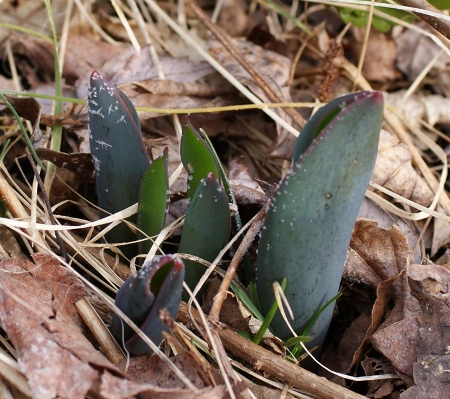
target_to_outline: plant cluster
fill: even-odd
[[[255,280],[261,306],[259,315],[275,314],[279,295],[285,296],[294,316],[293,322],[283,318],[281,312],[270,318],[272,331],[284,340],[306,333],[312,336],[312,345],[322,346],[332,315],[332,303],[338,291],[347,249],[355,220],[374,166],[383,111],[383,100],[380,92],[360,92],[336,99],[320,109],[305,126],[294,147],[291,169],[280,183],[266,210],[266,216],[259,241]],[[124,224],[115,226],[107,232],[106,237],[113,242],[135,241],[137,237],[141,239],[139,247],[128,247],[128,254],[147,253],[150,249],[149,237],[154,237],[163,229],[169,201],[167,149],[151,164],[142,140],[138,116],[129,99],[117,88],[94,71],[91,76],[88,97],[91,154],[94,159],[99,206],[106,212],[114,214],[138,202],[137,218],[128,220],[138,226],[138,236]],[[183,164],[188,173],[187,195],[189,204],[178,249],[179,253],[190,254],[209,262],[213,261],[228,241],[232,223],[237,231],[241,225],[238,211],[231,214],[230,205],[234,200],[227,178],[214,149],[205,132],[199,133],[184,116],[180,151]],[[165,307],[174,318],[181,300],[183,279],[193,291],[205,270],[204,264],[170,255],[159,255],[145,261],[141,269],[123,284],[116,297],[116,304],[129,317],[158,345],[162,340],[161,331],[166,328],[157,315]],[[143,342],[117,315],[113,318],[112,333],[133,354],[143,354],[149,350]],[[283,283],[284,293],[278,293],[275,284]],[[288,346],[299,342],[290,339]]]

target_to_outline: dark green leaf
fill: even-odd
[[[330,112],[317,112],[305,126],[306,131],[312,127],[325,126],[309,147],[299,157],[291,172],[283,179],[270,205],[259,243],[257,266],[257,285],[263,313],[268,312],[274,301],[272,283],[287,278],[286,297],[294,313],[295,319],[292,324],[295,331],[300,334],[309,321],[338,291],[347,249],[357,214],[371,176],[377,153],[378,138],[383,116],[383,100],[380,92],[362,92],[333,101],[327,109],[342,109],[328,123],[322,124]],[[323,312],[309,334],[313,337],[312,345],[321,345],[325,337],[334,307],[329,306]],[[275,333],[282,339],[286,339],[291,335],[280,314],[276,314],[272,324]]]
[[[157,256],[150,262],[145,263],[139,271],[124,282],[117,293],[115,301],[118,308],[122,311],[158,346],[163,340],[162,332],[168,329],[159,317],[159,311],[163,309],[167,310],[172,318],[176,317],[181,298],[181,293],[184,276],[184,265],[181,259],[170,255]],[[151,352],[149,346],[118,316],[114,314],[111,326],[111,330],[114,336],[119,343],[125,342],[126,349],[133,355],[143,355]]]
[[[218,164],[211,150],[205,141],[191,124],[187,116],[183,117],[183,133],[181,143],[181,156],[182,162],[189,175],[188,189],[187,191],[189,199],[192,199],[202,179],[206,179],[209,173],[213,173],[220,180],[220,173]]]
[[[146,149],[142,141],[139,119],[133,106],[125,94],[109,82],[102,78],[98,72],[94,71],[91,76],[88,91],[88,108],[91,152],[94,162],[98,199],[98,205],[107,212],[114,213],[124,209],[138,202],[139,188],[142,177],[149,167],[150,163]],[[108,239],[114,242],[126,242],[137,238],[125,225],[120,225],[107,235]],[[131,256],[136,255],[136,249],[128,251]],[[131,222],[136,222],[136,218],[132,218]]]
[[[179,247],[179,252],[197,256],[209,262],[213,261],[227,242],[230,231],[230,217],[229,204],[225,193],[220,183],[211,172],[207,177],[201,181],[187,211]],[[186,260],[186,282],[191,289],[194,289],[206,268],[194,261]]]

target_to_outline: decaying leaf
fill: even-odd
[[[450,357],[448,353],[448,343],[450,338],[449,323],[449,302],[448,295],[450,284],[450,272],[448,267],[433,264],[421,265],[413,264],[407,268],[408,284],[412,295],[420,306],[420,310],[417,314],[415,331],[417,335],[416,358],[411,367],[412,368],[415,385],[402,394],[402,399],[435,398],[447,397],[449,388]],[[413,332],[411,327],[408,334]]]
[[[352,46],[356,58],[360,58],[362,49],[364,48],[364,60],[363,73],[366,79],[373,81],[384,82],[399,78],[400,74],[395,65],[397,54],[397,49],[393,39],[375,29],[371,28],[370,34],[367,41],[365,37],[366,28],[361,28],[353,27],[352,32],[356,42]],[[382,47],[383,51],[379,51]]]
[[[64,267],[53,257],[40,253],[33,254],[34,265],[28,262],[24,263],[25,269],[38,281],[50,291],[61,304],[62,307],[72,319],[76,325],[81,326],[82,320],[73,304],[82,298],[90,296],[83,283],[68,269]]]
[[[404,197],[424,206],[428,206],[433,199],[434,195],[429,186],[413,167],[411,161],[411,155],[405,145],[398,140],[395,136],[384,130],[381,130],[377,159],[372,177],[372,181]]]
[[[33,397],[43,399],[52,399],[57,396],[74,399],[83,399],[99,376],[101,370],[106,368],[115,373],[121,373],[101,355],[90,343],[66,313],[63,305],[47,287],[48,283],[44,285],[22,268],[19,259],[4,260],[0,265],[0,321],[3,328],[17,351],[18,360],[21,370],[27,377]],[[37,265],[29,265],[29,270],[39,268]]]
[[[417,244],[419,233],[413,223],[413,222],[405,220],[395,215],[389,213],[378,206],[368,198],[366,196],[358,214],[358,219],[369,219],[377,222],[379,227],[389,230],[395,224],[400,230],[407,237],[409,248],[413,248],[413,252],[411,255],[413,258],[413,262],[420,263],[421,259],[421,255],[420,246]]]
[[[106,399],[125,399],[137,396],[144,399],[172,399],[175,397],[178,399],[224,399],[229,397],[226,387],[224,385],[220,385],[213,388],[207,388],[200,390],[194,392],[190,390],[172,389],[164,389],[156,387],[152,385],[144,384],[122,379],[106,372],[102,375],[101,390],[102,396]],[[246,387],[240,383],[236,388],[235,394],[238,394]],[[243,398],[239,394],[238,398]]]
[[[397,49],[397,68],[412,81],[426,68],[428,63],[442,50],[430,37],[423,34],[419,31],[409,30],[404,30],[393,32],[393,36]],[[448,57],[443,53],[440,58],[434,63],[435,71],[431,71],[433,75],[438,73],[440,78],[447,75],[446,81],[448,81],[448,72],[445,70],[448,63]]]
[[[406,92],[402,91],[398,91],[394,93],[383,93],[387,106],[392,107],[399,113],[403,115],[409,126],[416,128],[420,128],[420,119],[428,122],[432,127],[439,123],[440,124],[450,124],[450,99],[440,95],[429,95],[425,96],[421,95],[411,95],[405,100],[402,99]]]
[[[344,277],[352,281],[356,281],[361,282],[373,288],[377,288],[378,284],[387,279],[396,276],[406,267],[410,253],[408,242],[403,233],[394,225],[389,230],[378,227],[377,223],[371,220],[365,219],[359,219],[355,224],[344,269]]]
[[[360,219],[355,224],[344,270],[344,277],[376,290],[376,299],[371,310],[370,319],[359,325],[364,333],[359,332],[359,345],[357,350],[345,352],[341,348],[345,343],[353,329],[358,329],[358,325],[352,325],[344,336],[337,350],[343,357],[341,364],[346,366],[347,370],[354,366],[360,359],[376,331],[387,327],[402,320],[405,316],[405,280],[403,273],[409,263],[410,253],[408,242],[405,235],[394,224],[389,230],[378,227],[376,222],[365,219]],[[389,308],[390,301],[394,301],[394,309]]]
[[[268,197],[261,188],[259,184],[252,177],[245,162],[242,158],[230,160],[228,167],[229,167],[229,182],[237,203],[242,206],[250,205],[262,206],[267,203]]]
[[[241,42],[237,44],[240,52],[246,59],[251,64],[255,67],[266,80],[269,86],[286,102],[290,102],[291,98],[289,88],[285,85],[289,77],[290,66],[290,62],[288,58],[274,52],[266,50],[261,47],[249,42]],[[248,87],[261,99],[270,103],[271,100],[249,74],[230,54],[223,46],[213,40],[210,44],[210,52],[219,63],[224,67],[241,83]],[[285,156],[291,152],[294,139],[291,134],[278,127],[278,135],[276,144],[272,155]],[[286,120],[290,120],[284,112],[273,110]]]

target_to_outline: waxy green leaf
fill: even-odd
[[[190,204],[186,214],[181,238],[179,246],[179,252],[197,256],[207,261],[212,262],[216,257],[227,242],[230,232],[230,215],[228,199],[220,183],[215,177],[213,173],[209,173],[206,179],[202,179]],[[185,260],[186,268],[186,282],[190,289],[194,289],[205,270],[204,266],[190,260]]]
[[[257,285],[263,313],[267,313],[275,298],[272,289],[272,283],[287,278],[286,297],[296,318],[292,323],[294,330],[299,334],[318,310],[338,292],[347,250],[353,227],[375,164],[379,134],[383,116],[383,98],[380,92],[362,92],[336,99],[314,115],[304,128],[308,140],[315,138],[305,151],[302,143],[297,145],[294,159],[298,158],[292,169],[282,181],[270,204],[259,243],[257,266]],[[334,310],[331,306],[324,310],[309,333],[313,338],[311,345],[322,345]],[[291,335],[281,315],[277,313],[271,325],[274,331],[281,339],[288,339]],[[304,140],[302,131],[299,140]]]
[[[159,310],[166,309],[171,317],[175,319],[181,299],[181,293],[184,276],[184,264],[180,258],[170,255],[156,256],[151,262],[145,262],[141,269],[124,282],[116,295],[115,304],[126,315],[158,346],[163,340],[162,331],[167,331],[167,327],[159,317]],[[143,355],[152,352],[148,345],[118,316],[114,314],[111,326],[111,330],[118,343],[124,342],[127,350],[133,355]]]
[[[192,169],[203,171],[198,175],[200,176],[207,172],[208,168],[214,170],[214,164],[219,172],[219,181],[221,181],[227,195],[229,203],[233,204],[237,208],[237,204],[233,194],[223,167],[217,154],[206,132],[201,128],[199,133],[193,128],[186,116],[183,122],[185,128],[182,141],[181,152],[185,158],[184,167],[192,165]],[[248,281],[252,281],[253,277],[252,268],[249,260],[247,254],[243,258],[245,276]],[[232,214],[232,220],[235,231],[239,232],[243,226],[238,209]],[[190,193],[191,187],[198,186],[197,181],[190,180],[188,191],[188,198],[191,198]],[[194,156],[196,152],[203,155],[204,162]],[[192,159],[194,163],[187,162],[188,159]],[[210,155],[212,156],[214,162],[212,162]],[[199,147],[206,147],[206,152],[204,148]]]
[[[213,173],[220,180],[220,172],[218,163],[210,148],[200,134],[191,124],[187,116],[183,117],[183,133],[181,141],[181,156],[182,162],[189,175],[189,179],[187,193],[189,199],[192,199],[202,179],[205,179],[209,173]]]
[[[158,235],[163,228],[169,203],[168,159],[168,148],[166,147],[162,155],[155,160],[142,178],[140,190],[138,212],[138,226],[146,235],[150,237]],[[139,249],[140,253],[148,253],[152,244],[149,240],[139,243]]]
[[[101,76],[98,72],[94,71],[90,78],[87,103],[88,107],[90,138],[90,146],[94,164],[99,207],[109,213],[114,213],[122,210],[138,202],[141,178],[150,166],[150,161],[145,147],[141,138],[141,130],[138,116],[132,104],[125,94]],[[122,224],[108,233],[107,238],[113,242],[128,242],[137,238],[125,225]],[[137,253],[136,248],[125,253],[133,256]],[[131,218],[132,223],[136,223],[136,218]]]

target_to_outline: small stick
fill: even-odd
[[[266,208],[263,207],[256,216],[253,223],[242,240],[231,262],[223,279],[217,294],[215,295],[209,315],[212,320],[219,320],[220,311],[227,294],[231,282],[235,274],[241,260],[242,259],[251,243],[260,230],[266,213]]]
[[[443,35],[448,39],[450,39],[450,24],[448,20],[434,16],[418,12],[412,12],[425,22],[432,28],[436,30]],[[398,0],[399,3],[403,5],[408,7],[412,7],[439,14],[443,14],[441,12],[427,1],[425,0]]]
[[[322,399],[332,399],[336,398],[345,399],[361,399],[366,398],[328,380],[310,372],[295,364],[288,361],[257,345],[236,333],[230,329],[221,327],[221,323],[210,323],[210,327],[214,334],[218,335],[225,349],[252,365],[254,369],[267,373],[274,378],[285,382],[309,394]],[[178,311],[177,320],[187,325],[191,324],[188,307],[186,303],[182,302]],[[191,308],[190,311],[196,322],[201,326],[202,320],[196,309]]]

